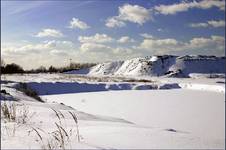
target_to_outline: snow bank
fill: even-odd
[[[76,82],[54,82],[56,83],[50,82],[39,82],[41,83],[34,82],[31,82],[27,83],[29,87],[36,91],[39,95],[44,95],[61,94],[74,93],[93,92],[105,91],[122,90],[138,90],[165,89],[174,89],[181,88],[177,83],[159,84],[160,85],[156,84],[150,83],[152,84],[138,83],[91,83],[87,82],[82,83]]]
[[[179,86],[184,89],[188,89],[197,90],[209,91],[218,92],[225,93],[225,87],[221,85],[212,85],[204,84],[188,83],[180,83]]]

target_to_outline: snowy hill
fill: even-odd
[[[188,77],[193,74],[225,74],[225,57],[207,56],[179,56],[165,55],[160,56],[154,56],[135,58],[124,61],[119,61],[102,63],[95,66],[87,70],[85,74],[90,75],[109,75],[130,76],[157,76],[180,77]],[[71,73],[77,73],[72,71]]]

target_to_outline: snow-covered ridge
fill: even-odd
[[[102,63],[95,66],[87,70],[84,74],[91,75],[107,75],[128,76],[157,76],[180,77],[189,77],[189,75],[194,73],[201,74],[225,74],[225,57],[207,56],[188,56],[190,55],[184,56],[163,55],[161,56],[154,56],[135,58],[124,61],[119,61]],[[70,73],[76,73],[75,71]]]

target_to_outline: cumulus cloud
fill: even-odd
[[[204,27],[202,28],[211,27],[217,28],[220,27],[225,27],[225,21],[223,20],[212,20],[202,23],[192,23],[188,26],[195,28],[197,28]]]
[[[16,53],[20,54],[33,53],[39,53],[40,51],[44,51],[50,49],[50,47],[48,43],[44,44],[45,43],[40,44],[29,44],[18,47],[8,47],[5,49],[2,50],[5,51],[7,53],[13,53],[17,54]]]
[[[172,15],[180,12],[184,12],[189,10],[190,9],[195,8],[204,9],[208,9],[214,7],[216,7],[220,9],[221,10],[225,10],[225,1],[223,0],[203,0],[201,1],[191,1],[189,2],[183,1],[180,3],[173,4],[169,5],[163,5],[155,6],[154,9],[156,12],[165,15]]]
[[[118,16],[114,16],[107,19],[105,24],[106,26],[111,28],[116,27],[121,27],[125,26],[125,23],[126,21],[139,24],[140,25],[144,24],[146,22],[151,19],[152,19],[151,15],[149,10],[141,6],[137,5],[134,5],[126,4],[124,5],[119,7],[118,14],[119,12]]]
[[[225,49],[225,38],[221,36],[216,36],[214,35],[209,38],[206,38],[202,37],[194,38],[191,40],[190,40],[188,44],[184,44],[186,45],[186,48],[197,49],[208,49],[223,50]]]
[[[224,51],[225,47],[225,38],[222,36],[216,36],[214,35],[208,38],[202,37],[198,37],[194,38],[189,41],[185,42],[179,41],[175,39],[170,38],[164,39],[144,39],[141,43],[138,48],[157,53],[164,53],[172,51],[181,51],[200,50],[204,51],[207,50],[212,50],[214,49],[216,51]]]
[[[147,21],[151,19],[151,18],[149,10],[143,7],[138,5],[133,5],[127,4],[121,7],[119,7],[119,15],[121,19],[125,21],[129,21],[135,23],[137,23],[141,25]]]
[[[171,50],[173,49],[179,45],[179,42],[175,39],[170,38],[166,39],[144,39],[142,43],[140,44],[140,48],[148,50],[158,50],[156,49],[163,50]]]
[[[194,28],[207,27],[208,27],[208,23],[191,23],[189,26]]]
[[[2,56],[7,63],[15,62],[21,65],[26,69],[36,68],[42,65],[48,66],[52,65],[57,66],[61,66],[66,64],[68,59],[67,58],[68,56],[73,57],[75,50],[76,49],[74,44],[70,41],[52,40],[48,41],[44,41],[39,43],[27,43],[13,44],[1,45],[1,51]],[[33,63],[28,63],[28,62],[32,62]]]
[[[79,36],[78,38],[79,42],[84,43],[105,43],[112,42],[113,40],[113,38],[105,34],[101,34],[97,33],[93,36]]]
[[[78,40],[81,44],[80,47],[80,51],[83,53],[88,53],[86,52],[91,53],[89,52],[94,53],[103,53],[107,54],[112,51],[112,48],[109,46],[105,45],[105,44],[113,42],[114,40],[113,38],[105,34],[101,34],[97,33],[95,35],[91,36],[80,36],[79,35]]]
[[[129,48],[118,47],[114,49],[113,48],[113,53],[116,54],[128,54],[126,55],[131,54],[132,54],[133,50]]]
[[[115,17],[108,18],[106,21],[106,25],[105,23],[106,26],[111,28],[118,27],[122,27],[126,25],[123,21],[122,22],[118,16],[113,16]]]
[[[70,22],[69,28],[74,29],[78,28],[84,30],[90,28],[90,26],[89,26],[84,22],[80,20],[77,18],[72,18],[72,20]]]
[[[142,38],[146,38],[150,39],[154,38],[151,34],[145,33],[141,33],[140,36],[144,37]]]
[[[213,27],[217,28],[218,27],[225,27],[225,21],[223,20],[215,21],[217,20],[210,20],[212,21],[208,21],[208,24]]]
[[[198,3],[196,7],[199,8],[204,9],[208,9],[214,7],[216,7],[223,11],[225,10],[225,0],[205,0],[198,2]]]
[[[51,55],[62,56],[68,56],[68,53],[64,52],[66,51],[58,50],[51,50],[50,53]]]
[[[118,40],[117,41],[117,42],[121,43],[125,43],[134,42],[136,41],[128,36],[123,36]]]
[[[56,46],[56,41],[54,40],[50,40],[52,41],[45,41],[43,42],[47,44],[45,45],[49,48],[55,48]]]
[[[43,42],[46,46],[47,47],[51,49],[55,49],[53,48],[58,49],[69,49],[73,48],[74,44],[70,41],[66,41],[56,40],[49,40],[51,41],[47,40]]]
[[[72,49],[73,47],[73,43],[69,41],[61,41],[49,40],[51,41],[46,41],[36,44],[27,44],[20,46],[11,46],[3,47],[2,49],[2,53],[3,51],[4,55],[24,55],[24,54],[28,55],[32,53],[36,54],[44,52],[48,53],[49,52],[52,50],[58,51],[62,51],[66,49]]]
[[[55,38],[63,37],[63,33],[62,35],[61,31],[53,29],[51,29],[47,28],[49,29],[44,29],[40,32],[35,35],[37,37],[57,37]]]
[[[111,50],[112,50],[112,48],[108,46],[102,44],[94,43],[84,43],[80,46],[80,50],[83,52],[106,52],[106,53]]]

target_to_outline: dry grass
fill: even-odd
[[[15,102],[8,101],[4,101],[1,105],[1,118],[6,122],[14,122],[18,125],[25,124],[33,117],[35,113],[33,113],[29,112],[29,107],[25,105],[21,106],[17,106],[15,103]]]
[[[75,114],[74,113],[69,111],[69,112],[71,115],[74,121],[75,121],[77,134],[78,142],[80,142],[80,138],[78,124],[78,120]]]
[[[23,105],[23,108],[22,106],[18,106],[15,101],[5,101],[1,102],[1,121],[5,123],[1,124],[1,135],[4,135],[6,137],[15,137],[16,133],[16,132],[19,128],[19,127],[23,125],[27,125],[27,124],[32,117],[33,117],[34,113],[31,115],[27,106]]]
[[[72,141],[73,134],[73,128],[71,128],[69,129],[64,126],[66,125],[65,122],[65,115],[60,111],[51,108],[55,115],[58,121],[54,122],[56,129],[52,132],[48,132],[48,133],[39,128],[31,127],[33,129],[29,132],[33,131],[37,136],[37,142],[40,142],[42,149],[66,149]],[[77,141],[80,142],[80,138],[78,124],[78,120],[74,112],[68,111],[69,113],[72,117],[75,123],[76,131],[75,129],[76,133]],[[64,122],[65,125],[62,124]]]
[[[68,111],[68,112],[72,118],[75,124],[75,126],[71,128],[67,128],[66,125],[65,116],[61,111],[53,109],[52,110],[55,114],[57,120],[54,124],[56,128],[53,132],[48,132],[38,127],[34,127],[30,124],[27,124],[29,120],[33,117],[34,113],[31,115],[28,107],[24,105],[23,107],[21,106],[18,107],[15,103],[16,102],[3,102],[2,105],[1,109],[2,113],[1,114],[1,118],[5,120],[7,124],[3,127],[5,132],[3,133],[9,136],[7,137],[14,136],[16,131],[20,125],[25,124],[32,129],[31,130],[27,132],[30,137],[30,133],[34,133],[36,136],[36,142],[40,143],[42,149],[65,149],[69,147],[71,147],[71,143],[74,139],[75,140],[80,143],[80,138],[78,125],[78,121],[77,117],[74,112]],[[11,122],[11,124],[8,123]]]
[[[29,107],[25,105],[22,105],[24,106],[20,109],[18,109],[17,114],[18,112],[17,119],[17,123],[21,124],[25,124],[29,122],[30,120],[31,119],[32,119],[35,114],[36,113],[32,113],[29,111]]]
[[[4,101],[2,105],[1,103],[1,118],[2,118],[7,121],[10,122],[15,122],[16,120],[16,108],[17,110],[15,103],[13,102],[8,102],[10,103],[5,102]]]

